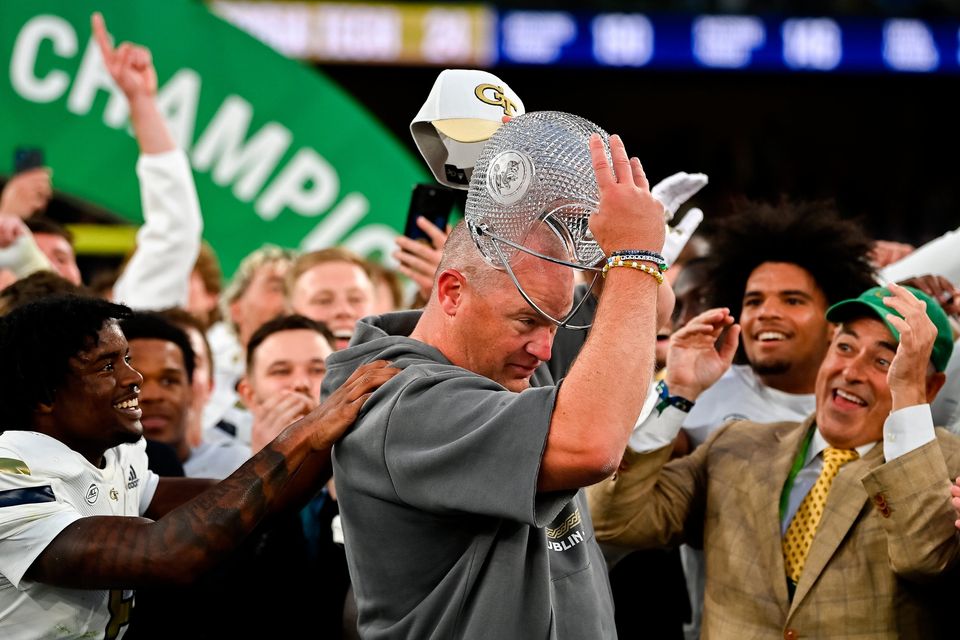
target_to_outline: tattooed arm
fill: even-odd
[[[312,452],[293,474],[286,486],[282,495],[278,497],[270,513],[282,512],[290,508],[302,508],[319,492],[331,475],[330,449]],[[162,477],[145,516],[154,520],[160,519],[172,510],[217,484],[216,480],[196,478]]]
[[[158,484],[149,506],[144,516],[152,520],[158,520],[175,508],[196,497],[217,484],[218,480],[202,478],[180,477],[160,477]]]
[[[161,584],[186,584],[232,551],[266,517],[277,512],[297,499],[305,486],[320,487],[331,474],[329,454],[334,442],[354,421],[361,407],[372,391],[398,372],[381,361],[362,366],[326,401],[308,415],[293,424],[233,474],[192,500],[174,509],[156,522],[142,518],[101,516],[82,518],[67,526],[36,559],[25,576],[32,580],[58,586],[78,588],[133,588]]]

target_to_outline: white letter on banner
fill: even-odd
[[[746,66],[750,63],[753,51],[765,43],[765,29],[762,21],[757,18],[749,16],[705,16],[695,19],[693,26],[693,46],[695,58],[702,64],[709,67],[738,68]]]
[[[297,213],[304,216],[317,216],[332,204],[339,190],[339,179],[333,167],[313,149],[305,147],[300,150],[268,187],[255,204],[255,210],[264,220],[271,220],[277,217],[284,207],[288,206]]]
[[[186,150],[192,145],[201,81],[200,77],[196,71],[188,68],[179,69],[159,90],[156,102],[158,108],[163,115],[179,148]]]
[[[939,66],[939,54],[932,34],[927,24],[919,20],[905,19],[891,19],[884,24],[883,33],[883,57],[887,65],[896,70],[902,71],[925,72],[933,71]]]
[[[386,5],[352,6],[344,4],[324,3],[320,5],[316,14],[316,23],[322,44],[319,50],[326,56],[337,59],[370,61],[375,60],[396,61],[402,52],[403,21],[399,10]]]
[[[15,42],[10,63],[10,78],[13,88],[24,98],[33,102],[44,103],[52,102],[62,96],[70,82],[69,76],[63,70],[50,70],[42,79],[35,74],[37,55],[41,42],[48,39],[52,41],[54,51],[58,56],[66,58],[75,56],[78,50],[77,36],[71,25],[60,17],[48,15],[40,15],[29,20],[20,31]]]
[[[91,38],[88,43],[67,102],[67,109],[78,116],[90,111],[99,90],[107,91],[110,95],[104,114],[103,120],[106,125],[116,129],[122,128],[126,124],[129,114],[129,108],[125,97],[115,83],[104,65],[101,53],[95,40]]]
[[[576,22],[570,13],[558,11],[512,11],[502,20],[503,47],[507,57],[515,62],[538,64],[550,64],[560,57],[562,48],[575,39],[577,32]]]
[[[831,70],[838,65],[842,57],[842,39],[840,27],[834,20],[827,18],[815,18],[813,19],[791,19],[785,20],[782,27],[783,49],[784,61],[788,67],[798,69]]]
[[[247,202],[254,198],[276,166],[279,160],[290,144],[293,136],[288,129],[274,122],[267,123],[247,142],[243,144],[253,113],[253,108],[247,101],[235,95],[227,97],[197,142],[192,153],[193,164],[198,170],[207,171],[217,162],[212,174],[213,181],[221,186],[225,186],[239,177],[233,187],[233,194],[242,201]]]

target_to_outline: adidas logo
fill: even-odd
[[[129,469],[127,488],[129,490],[137,487],[139,483],[139,480],[132,465]]]

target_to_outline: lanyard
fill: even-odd
[[[788,506],[790,496],[797,476],[803,467],[811,444],[816,425],[812,424],[805,437],[801,448],[794,460],[789,474],[784,485],[780,499],[779,511],[781,523],[782,522]]]

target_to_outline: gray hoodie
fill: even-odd
[[[556,395],[556,386],[533,387],[520,393],[511,392],[491,380],[451,364],[437,349],[407,337],[419,320],[419,312],[402,312],[361,320],[349,348],[330,356],[323,390],[326,396],[363,363],[384,358],[404,370],[371,395],[354,426],[334,448],[333,459],[348,561],[357,601],[362,638],[452,638],[545,639],[616,638],[606,567],[596,543],[583,491],[538,494],[537,481]],[[533,384],[551,380],[548,373],[538,372]]]

